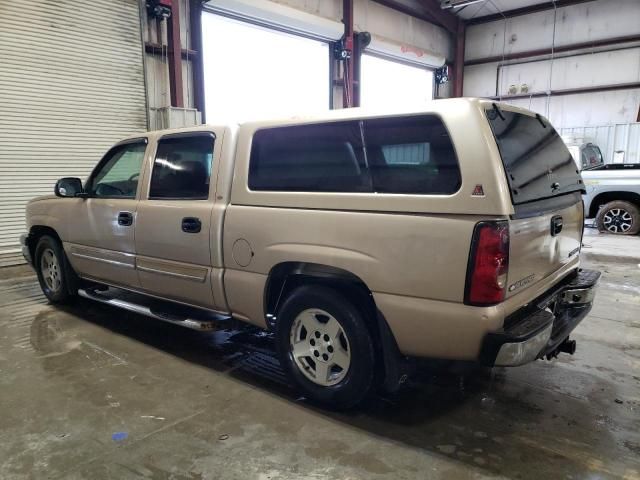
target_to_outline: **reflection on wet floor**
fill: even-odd
[[[600,292],[597,306],[577,334],[578,354],[551,362],[540,362],[517,369],[485,369],[466,364],[444,363],[424,365],[398,394],[377,394],[358,410],[334,413],[305,401],[288,383],[275,356],[272,335],[251,327],[209,333],[195,332],[83,300],[64,308],[48,306],[33,279],[21,279],[0,284],[0,409],[14,413],[0,420],[0,478],[171,478],[416,478],[465,478],[498,474],[513,478],[640,478],[640,314],[629,318],[613,312],[640,311],[639,299],[627,291]],[[613,266],[607,274],[611,284],[628,274],[625,266]]]

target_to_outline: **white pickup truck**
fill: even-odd
[[[640,230],[640,164],[606,164],[594,168],[582,170],[582,175],[587,192],[583,198],[585,206],[585,218],[595,218],[595,223],[600,231],[616,234],[631,235],[637,234]]]

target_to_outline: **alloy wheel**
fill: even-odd
[[[629,212],[621,208],[615,208],[606,212],[603,217],[603,223],[606,230],[612,233],[625,233],[633,226],[633,217]]]
[[[335,385],[345,378],[351,363],[351,352],[346,334],[337,319],[327,312],[320,309],[306,309],[297,315],[292,325],[290,335],[290,350],[296,365],[307,378],[318,385],[325,386]]]
[[[47,287],[53,292],[57,292],[60,288],[62,282],[61,279],[61,273],[58,260],[53,250],[47,247],[42,253],[40,263],[40,268],[42,275],[42,277]]]

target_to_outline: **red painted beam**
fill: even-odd
[[[343,90],[343,107],[348,108],[357,106],[355,96],[355,80],[354,75],[355,71],[354,66],[354,9],[353,0],[343,0],[344,44],[345,48],[349,53],[351,58],[344,61],[344,70],[343,74],[345,80]]]
[[[464,22],[458,19],[458,29],[455,38],[456,42],[455,47],[455,54],[453,78],[453,88],[452,97],[463,97],[463,91],[464,64],[465,47],[466,31]]]
[[[506,18],[510,18],[554,9],[554,4],[550,1],[546,1],[546,2],[510,10],[506,10],[501,13],[492,14],[471,19],[467,21],[467,25],[474,25],[492,22]],[[555,0],[555,8],[560,8],[594,1],[596,0]]]
[[[171,106],[182,108],[184,107],[183,92],[182,63],[182,54],[180,34],[180,10],[179,1],[174,1],[171,5],[171,16],[167,21],[168,60],[169,68],[169,78]]]

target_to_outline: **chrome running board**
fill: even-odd
[[[78,289],[78,295],[85,298],[132,312],[175,325],[199,331],[213,331],[226,328],[232,318],[201,309],[171,304],[166,301],[160,301],[140,294],[136,294],[115,288],[110,288],[104,292],[93,289]]]

